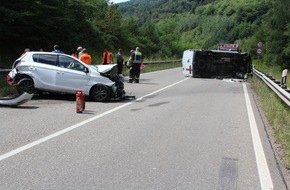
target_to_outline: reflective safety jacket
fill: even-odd
[[[112,54],[111,52],[104,52],[102,56],[102,64],[105,64],[103,63],[108,64],[112,64],[113,63],[113,59]]]
[[[86,53],[85,53],[81,55],[79,59],[83,62],[90,65],[92,60],[91,57],[92,56]]]
[[[143,57],[141,52],[137,51],[135,51],[132,56],[133,63],[141,63],[143,61]]]

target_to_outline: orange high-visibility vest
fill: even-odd
[[[103,63],[109,64],[113,63],[112,54],[111,52],[104,52],[102,56],[102,64],[105,64]]]
[[[91,63],[91,56],[89,54],[85,53],[86,54],[82,54],[79,59],[83,62],[90,65]]]

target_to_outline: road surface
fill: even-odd
[[[126,83],[125,88],[128,95],[135,95],[137,99],[118,102],[99,103],[87,101],[85,111],[81,114],[76,114],[74,96],[54,98],[36,98],[16,108],[0,107],[0,189],[7,190],[23,189],[52,190],[94,190],[98,189],[111,190],[148,190],[169,190],[173,189],[186,190],[244,190],[287,189],[276,161],[264,128],[263,121],[255,104],[251,90],[246,82],[239,82],[210,79],[187,78],[182,76],[181,68],[165,70],[141,75],[140,83]]]

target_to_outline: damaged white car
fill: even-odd
[[[48,92],[75,94],[77,90],[82,90],[86,96],[88,96],[94,101],[103,102],[113,98],[123,99],[125,96],[123,77],[117,75],[117,64],[105,65],[88,65],[69,55],[57,53],[43,52],[28,52],[14,62],[11,72],[7,76],[7,82],[11,85],[17,85],[17,91],[21,94],[25,92],[29,93]]]

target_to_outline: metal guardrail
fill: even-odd
[[[169,63],[180,62],[183,60],[179,59],[181,60],[172,60],[160,61],[162,60],[158,61],[144,61],[144,64],[152,64],[165,63]],[[12,69],[0,69],[0,76],[6,76],[11,70]]]
[[[289,106],[290,106],[290,90],[281,88],[281,86],[276,83],[278,82],[274,79],[269,77],[265,74],[258,70],[254,68],[253,70],[255,74],[265,82],[279,97]]]
[[[11,70],[12,69],[0,69],[0,76],[6,76]]]
[[[152,64],[165,63],[169,63],[180,62],[183,60],[179,59],[181,60],[174,60],[160,61],[145,61],[142,63],[147,64]]]

